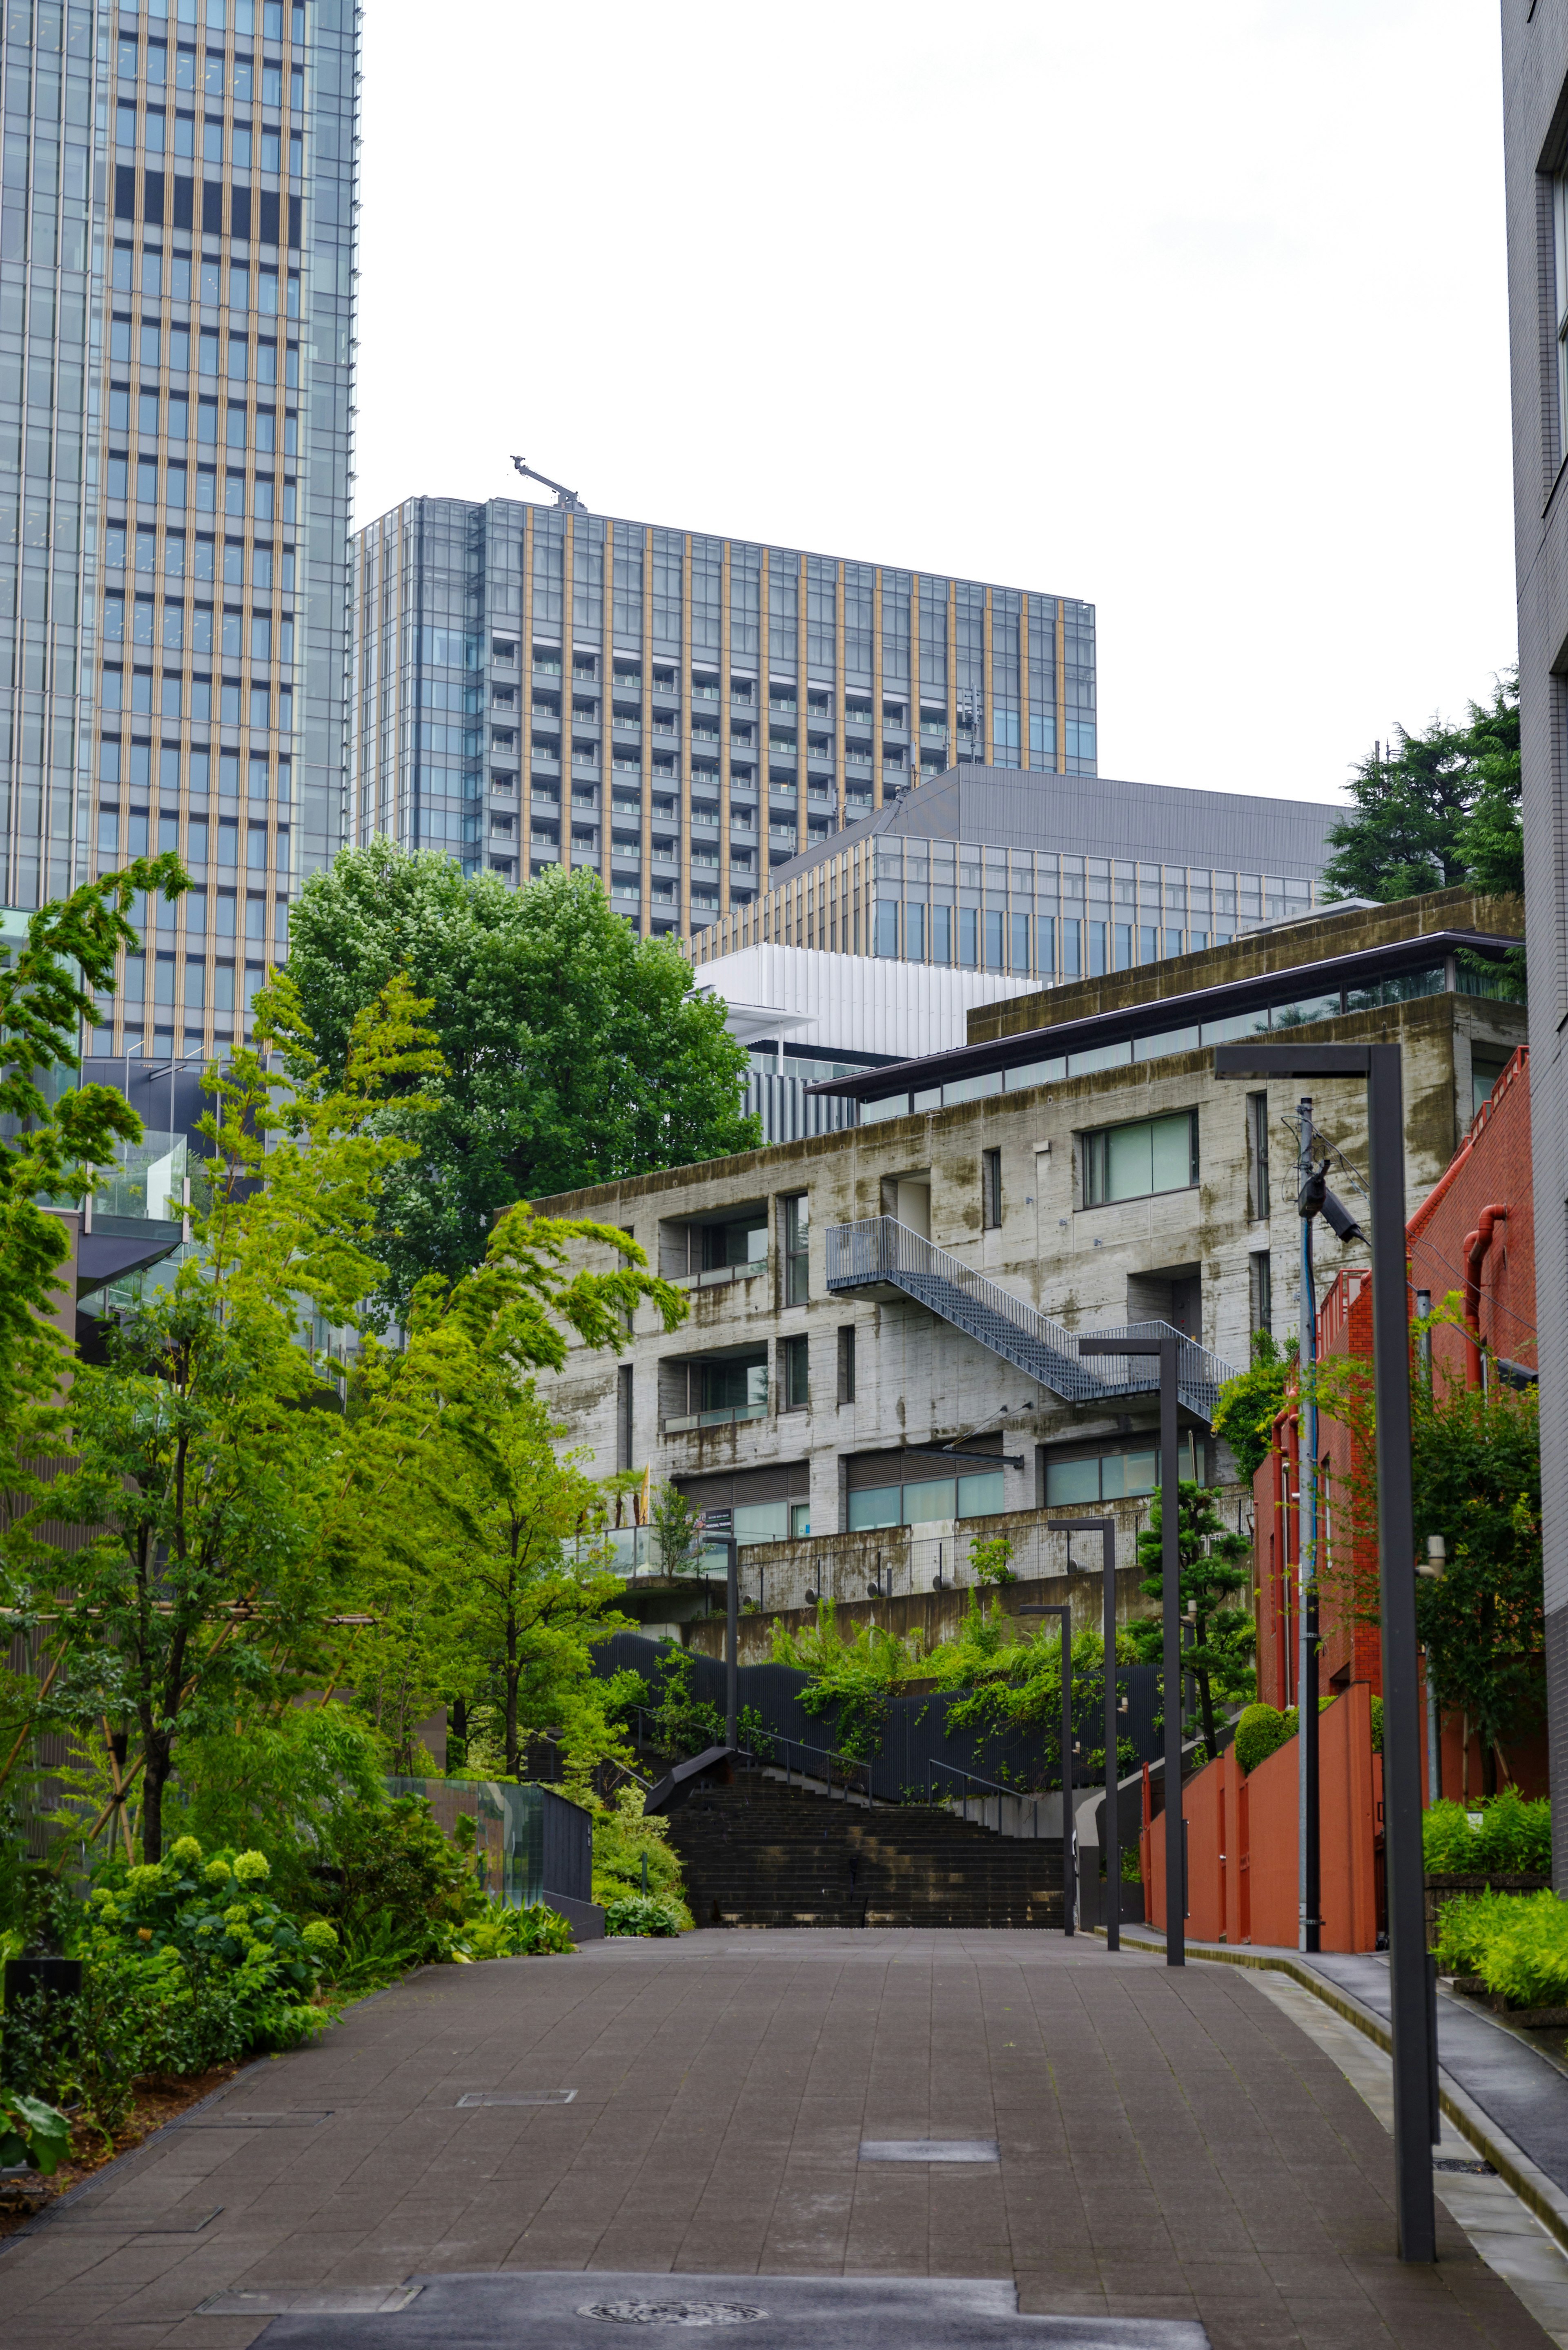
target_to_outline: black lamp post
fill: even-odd
[[[1119,1950],[1120,1885],[1117,1734],[1117,1691],[1116,1653],[1116,1612],[1115,1522],[1112,1518],[1056,1520],[1057,1528],[1067,1535],[1070,1567],[1072,1534],[1099,1532],[1103,1541],[1103,1597],[1105,1795],[1102,1812],[1102,1838],[1106,1855],[1106,1886],[1105,1925],[1107,1951]]]
[[[1369,1044],[1231,1045],[1215,1048],[1215,1076],[1253,1078],[1355,1077],[1366,1082],[1367,1105],[1384,1726],[1384,1787],[1399,2258],[1430,2262],[1437,2256],[1430,2147],[1435,2133],[1436,2019],[1431,2005],[1425,1936],[1415,1564],[1401,1049],[1396,1042]]]
[[[1168,1966],[1185,1966],[1186,1882],[1184,1819],[1182,1807],[1181,1609],[1179,1581],[1179,1480],[1178,1452],[1178,1378],[1179,1334],[1170,1329],[1158,1338],[1083,1336],[1077,1341],[1080,1356],[1131,1356],[1158,1357],[1162,1537],[1162,1677],[1164,1698],[1164,1771],[1166,1954]]]

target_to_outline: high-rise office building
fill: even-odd
[[[0,199],[0,593],[8,902],[25,909],[143,850],[178,849],[195,885],[176,908],[157,907],[88,1050],[171,1057],[229,1043],[267,963],[286,954],[289,891],[346,837],[345,705],[358,45],[353,0],[151,0],[140,10],[5,0],[4,178]]]
[[[771,868],[879,806],[901,785],[968,757],[1045,775],[1096,774],[1095,610],[1075,599],[615,519],[568,506],[419,497],[359,532],[354,556],[355,662],[350,748],[356,837],[435,847],[519,883],[551,862],[592,868],[618,908],[643,931],[692,933],[766,889]]]

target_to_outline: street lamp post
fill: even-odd
[[[1155,1338],[1080,1336],[1079,1356],[1130,1356],[1158,1357],[1158,1365],[1162,1538],[1162,1677],[1164,1699],[1164,1772],[1166,1955],[1168,1967],[1185,1965],[1186,1867],[1181,1764],[1181,1606],[1179,1582],[1179,1486],[1178,1451],[1178,1374],[1179,1335],[1172,1329]]]
[[[1366,1083],[1367,1103],[1384,1735],[1385,1818],[1399,2258],[1429,2262],[1437,2257],[1430,2146],[1435,2133],[1436,2019],[1430,2004],[1425,1930],[1422,1843],[1421,1733],[1415,1608],[1415,1559],[1401,1050],[1397,1043],[1274,1045],[1242,1043],[1215,1047],[1216,1077],[1359,1078]]]
[[[1115,1522],[1112,1518],[1056,1520],[1056,1527],[1068,1537],[1068,1558],[1071,1566],[1071,1535],[1078,1532],[1101,1534],[1103,1544],[1103,1602],[1105,1789],[1101,1832],[1106,1856],[1106,1884],[1105,1927],[1107,1951],[1119,1950],[1120,1877],[1117,1737],[1117,1690],[1116,1652],[1116,1603]]]
[[[1071,1603],[1063,1605],[1026,1604],[1016,1608],[1016,1615],[1057,1616],[1061,1620],[1061,1655],[1060,1765],[1062,1780],[1064,1932],[1068,1939],[1074,1935],[1077,1905],[1075,1832],[1073,1811],[1073,1749]]]
[[[704,1534],[719,1537],[726,1552],[726,1744],[732,1752],[738,1747],[738,1544],[733,1533],[733,1514],[731,1509],[711,1509],[702,1513],[701,1523]]]

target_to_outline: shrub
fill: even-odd
[[[664,1901],[678,1916],[680,1929],[690,1929],[692,1921],[685,1905],[680,1861],[669,1844],[669,1824],[663,1817],[644,1817],[642,1789],[629,1783],[618,1790],[613,1806],[598,1810],[594,1821],[592,1898],[607,1908],[621,1899],[641,1896],[644,1860],[649,1897]]]
[[[1237,1720],[1232,1748],[1238,1763],[1244,1773],[1252,1772],[1292,1736],[1294,1724],[1289,1724],[1285,1714],[1271,1705],[1260,1702],[1246,1706]]]
[[[1457,1898],[1443,1903],[1438,1910],[1437,1951],[1439,1966],[1444,1971],[1472,1975],[1479,1973],[1482,1956],[1497,1927],[1501,1913],[1519,1907],[1518,1897],[1488,1892]]]
[[[339,1938],[321,1918],[300,1925],[264,1890],[270,1866],[260,1852],[220,1853],[204,1861],[199,1841],[186,1835],[157,1865],[115,1868],[89,1899],[81,1953],[91,1974],[126,2020],[137,2042],[138,2070],[185,2074],[255,2049],[281,2049],[296,2045],[328,2020],[315,1996]]]
[[[1009,1536],[1003,1534],[971,1542],[969,1562],[981,1586],[1003,1586],[1018,1580],[1011,1564],[1014,1555],[1014,1544]]]
[[[339,1822],[332,1850],[338,1883],[323,1890],[317,1898],[349,1939],[363,1935],[384,1910],[391,1913],[400,1934],[416,1951],[409,1964],[450,1956],[450,1938],[478,1912],[483,1898],[472,1865],[438,1826],[423,1796],[411,1794],[358,1811]]]
[[[1511,1786],[1473,1808],[1448,1799],[1429,1805],[1423,1815],[1424,1866],[1428,1873],[1470,1875],[1549,1875],[1551,1871],[1551,1800],[1527,1801]],[[1479,1814],[1480,1825],[1471,1825],[1471,1813]]]
[[[1490,1893],[1465,1898],[1444,1905],[1439,1919],[1438,1955],[1440,1966],[1480,1977],[1490,1991],[1521,2008],[1568,2005],[1568,1907],[1547,1890],[1523,1897]]]
[[[492,1903],[484,1916],[470,1924],[463,1935],[459,1951],[478,1960],[514,1956],[571,1953],[576,1947],[570,1923],[543,1903],[513,1908]]]
[[[674,1937],[688,1928],[691,1920],[682,1905],[651,1896],[645,1898],[639,1894],[622,1897],[606,1905],[606,1936]]]

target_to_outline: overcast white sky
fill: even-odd
[[[513,493],[512,451],[578,490],[595,510],[1086,598],[1098,607],[1101,772],[1154,781],[1330,799],[1374,737],[1461,707],[1514,658],[1498,26],[1485,0],[795,0],[785,9],[696,0],[556,7],[469,0],[437,14],[404,0],[366,6],[358,519],[421,492],[480,498]]]

